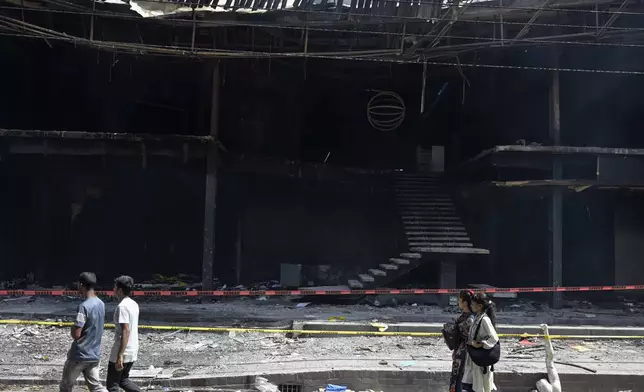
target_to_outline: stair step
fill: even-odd
[[[394,189],[397,194],[406,195],[429,194],[441,196],[448,196],[448,192],[444,187],[436,186],[426,186],[428,187],[422,186],[394,186]]]
[[[405,196],[398,195],[396,198],[396,202],[401,203],[413,204],[420,203],[449,203],[453,205],[452,200],[447,198],[435,197],[431,195],[406,196]]]
[[[350,288],[354,288],[359,289],[363,288],[364,286],[361,281],[356,280],[352,279],[347,281]]]
[[[429,210],[436,210],[440,211],[447,210],[456,210],[454,203],[445,201],[446,202],[438,202],[440,203],[432,202],[427,202],[423,204],[417,201],[416,202],[412,202],[405,200],[397,200],[397,203],[402,207],[418,209]]]
[[[369,269],[369,273],[374,276],[385,276],[387,275],[385,271],[377,269]]]
[[[459,216],[454,214],[453,212],[449,212],[429,211],[403,211],[403,219],[433,219],[456,220],[460,220]]]
[[[469,239],[468,234],[465,230],[459,229],[458,231],[450,230],[443,230],[439,231],[432,227],[431,230],[425,231],[410,231],[406,232],[407,237],[408,236],[448,236],[451,238],[456,237],[461,238],[465,237]]]
[[[429,242],[421,241],[419,242],[409,242],[409,246],[416,247],[429,247],[433,248],[450,247],[460,247],[464,248],[473,247],[473,244],[469,243],[461,243],[439,242]]]
[[[423,256],[419,253],[415,252],[403,252],[405,253],[401,253],[400,255],[402,258],[413,259],[419,259]]]
[[[442,177],[442,173],[434,172],[424,173],[410,172],[406,172],[400,171],[402,172],[397,172],[395,175],[396,178],[440,178]]]
[[[394,184],[397,186],[402,185],[412,184],[433,185],[440,185],[444,182],[443,181],[439,179],[426,179],[428,180],[422,179],[397,179]]]
[[[409,265],[410,263],[410,261],[406,259],[396,258],[391,258],[388,260],[392,263],[399,265]]]
[[[466,235],[467,231],[465,227],[449,226],[425,226],[427,227],[419,226],[409,226],[405,228],[405,232],[408,236],[412,233],[441,231],[444,233],[449,233],[449,235],[452,235],[452,232],[460,232]]]
[[[457,242],[457,243],[470,241],[470,238],[467,236],[445,236],[445,233],[441,233],[442,236],[438,236],[416,235],[408,235],[410,241],[423,241],[444,242]]]
[[[446,225],[461,225],[461,221],[459,217],[439,216],[417,215],[415,216],[404,216],[402,219],[403,223],[410,222],[426,221],[435,223],[440,221]]]
[[[381,269],[382,269],[386,271],[394,271],[398,270],[398,265],[392,264],[388,264],[384,263],[379,265]]]
[[[403,225],[407,228],[408,227],[411,229],[415,229],[419,228],[419,226],[433,229],[435,228],[430,226],[438,226],[442,228],[465,228],[460,222],[448,221],[434,220],[430,220],[424,219],[426,220],[407,220],[403,221]]]
[[[361,281],[365,283],[373,283],[375,280],[376,279],[372,276],[367,274],[359,274],[358,276]]]
[[[411,249],[414,251],[426,253],[439,253],[462,254],[489,254],[489,250],[485,249],[473,248],[459,248],[453,247],[455,248],[449,247],[440,248],[426,247],[415,247]]]
[[[455,210],[455,206],[453,204],[439,205],[428,207],[420,207],[422,208],[415,207],[403,202],[399,203],[400,204],[402,208],[403,207],[408,210],[413,209],[413,210],[438,211],[453,211]]]

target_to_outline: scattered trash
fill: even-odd
[[[233,340],[238,343],[243,344],[245,343],[244,340],[238,337],[235,331],[230,331],[229,334],[229,338]]]
[[[183,363],[182,361],[176,360],[166,360],[165,362],[164,360],[164,365],[167,366],[175,366],[182,365]]]
[[[35,301],[35,297],[31,296],[21,296],[23,297],[19,297],[9,298],[3,299],[4,302],[33,302]]]
[[[345,321],[346,319],[346,317],[344,316],[333,316],[329,318],[329,321],[333,322],[338,321]]]
[[[47,355],[37,355],[33,356],[34,359],[39,360],[45,361],[49,361],[52,359]]]
[[[266,378],[260,377],[256,377],[255,382],[255,388],[260,392],[280,392],[278,386],[275,385],[269,382]]]
[[[584,346],[578,345],[574,345],[576,346],[569,346],[572,348],[577,351],[582,352],[586,352],[590,351],[590,349]]]
[[[174,331],[168,334],[162,335],[161,339],[168,339],[178,334],[182,330],[176,330],[178,331]]]
[[[130,372],[130,376],[133,378],[154,378],[163,371],[163,368],[156,368],[152,365],[147,369],[143,370],[133,369]]]
[[[597,373],[597,370],[580,365],[579,365],[572,363],[558,361],[554,361],[554,363],[561,365],[569,366],[574,367],[588,371],[592,373]]]
[[[259,301],[266,301],[269,299],[265,296],[261,296],[256,299]]]
[[[206,340],[208,341],[201,342],[194,345],[189,348],[190,351],[196,351],[206,347],[207,346],[211,345],[215,342],[212,340]]]
[[[173,371],[172,376],[174,378],[186,377],[190,374],[188,370],[183,368],[181,368]]]
[[[416,365],[416,361],[401,361],[403,362],[399,362],[397,366],[400,368],[405,368],[410,367]]]
[[[307,307],[310,303],[311,302],[308,302],[304,303],[298,303],[296,306],[296,308],[303,308]]]
[[[326,392],[346,392],[347,390],[347,386],[343,386],[331,384],[328,384],[325,389]]]
[[[396,347],[402,350],[406,349],[405,348],[405,346],[401,344],[397,344]]]
[[[598,317],[594,314],[585,314],[585,317],[588,318],[595,318]]]
[[[523,346],[535,346],[538,344],[534,342],[527,339],[523,339],[518,343],[521,344]]]
[[[373,327],[377,328],[379,332],[384,332],[388,329],[388,325],[383,323],[372,322],[370,325]]]
[[[381,360],[379,363],[379,365],[383,365],[384,366],[388,365],[388,362],[385,360]]]

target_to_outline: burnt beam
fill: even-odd
[[[556,187],[552,189],[549,218],[550,228],[550,251],[549,266],[550,286],[554,287],[558,287],[562,285],[563,263],[563,245],[562,234],[563,206],[563,193],[561,188]],[[553,71],[551,75],[550,94],[550,136],[554,146],[560,145],[561,141],[560,90],[559,75],[559,71]],[[559,156],[555,156],[553,162],[552,173],[554,181],[562,178],[562,164]],[[563,298],[561,292],[553,292],[551,302],[552,309],[560,309],[563,305]]]
[[[96,132],[76,131],[34,130],[6,129],[0,128],[0,137],[5,138],[44,139],[75,140],[93,140],[114,141],[137,142],[167,142],[178,143],[182,142],[210,144],[214,143],[215,139],[211,136],[181,135],[173,134],[169,135],[142,133],[114,133]]]
[[[214,146],[211,146],[206,157],[206,173],[205,184],[204,207],[203,247],[202,270],[202,284],[203,290],[212,290],[213,284],[213,270],[215,251],[216,198],[217,194],[217,152]],[[220,84],[220,71],[219,63],[213,64],[212,79],[212,86],[210,116],[210,135],[213,139],[218,136],[219,126],[219,106]]]
[[[8,154],[49,155],[97,156],[140,156],[144,155],[151,156],[163,156],[183,159],[184,162],[191,158],[204,158],[207,153],[208,145],[201,145],[193,146],[183,143],[174,145],[150,143],[134,143],[104,142],[96,140],[74,140],[22,139],[9,139],[5,141]]]

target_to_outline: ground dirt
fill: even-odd
[[[201,324],[229,326],[234,325],[251,326],[287,326],[292,320],[318,320],[341,319],[349,321],[422,322],[435,322],[442,323],[450,321],[459,313],[457,308],[417,304],[410,301],[423,299],[410,296],[407,303],[396,306],[377,307],[366,303],[353,305],[312,304],[299,308],[292,298],[227,298],[216,300],[211,298],[197,299],[165,298],[136,298],[141,307],[141,321],[169,324],[184,324],[197,325]],[[567,306],[560,310],[550,309],[544,302],[521,300],[497,300],[499,306],[498,321],[502,324],[537,325],[543,323],[557,325],[644,326],[644,302],[619,299],[599,305],[584,301],[572,300],[566,302]],[[0,318],[70,320],[75,314],[79,299],[72,297],[24,297],[0,299]],[[106,299],[106,314],[111,314],[116,304],[114,300]],[[378,299],[384,304],[395,298],[382,296]]]
[[[135,369],[163,368],[165,373],[177,377],[211,376],[279,367],[289,367],[295,364],[299,367],[316,366],[328,363],[340,365],[370,363],[383,368],[400,368],[422,366],[425,361],[445,369],[449,368],[450,352],[440,338],[382,337],[311,337],[292,339],[276,334],[234,333],[156,332],[140,331],[140,353]],[[0,326],[0,340],[3,348],[0,352],[0,375],[52,379],[59,379],[70,343],[69,328],[30,326],[5,326]],[[644,372],[644,341],[555,341],[557,360],[576,364],[601,371],[618,372]],[[517,338],[502,340],[503,359],[498,369],[508,371],[526,371],[545,368],[542,341],[521,341]],[[103,339],[103,372],[114,336],[112,330],[106,330]],[[561,371],[572,371],[576,369],[561,365]]]

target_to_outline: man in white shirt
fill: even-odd
[[[138,341],[138,330],[139,308],[137,303],[129,297],[134,285],[133,279],[128,276],[122,276],[115,279],[114,292],[114,296],[119,300],[119,304],[115,310],[113,319],[115,326],[115,339],[110,355],[106,385],[109,392],[118,392],[120,388],[127,392],[141,392],[140,388],[134,382],[129,379],[129,373],[134,363],[137,359],[139,342]]]

